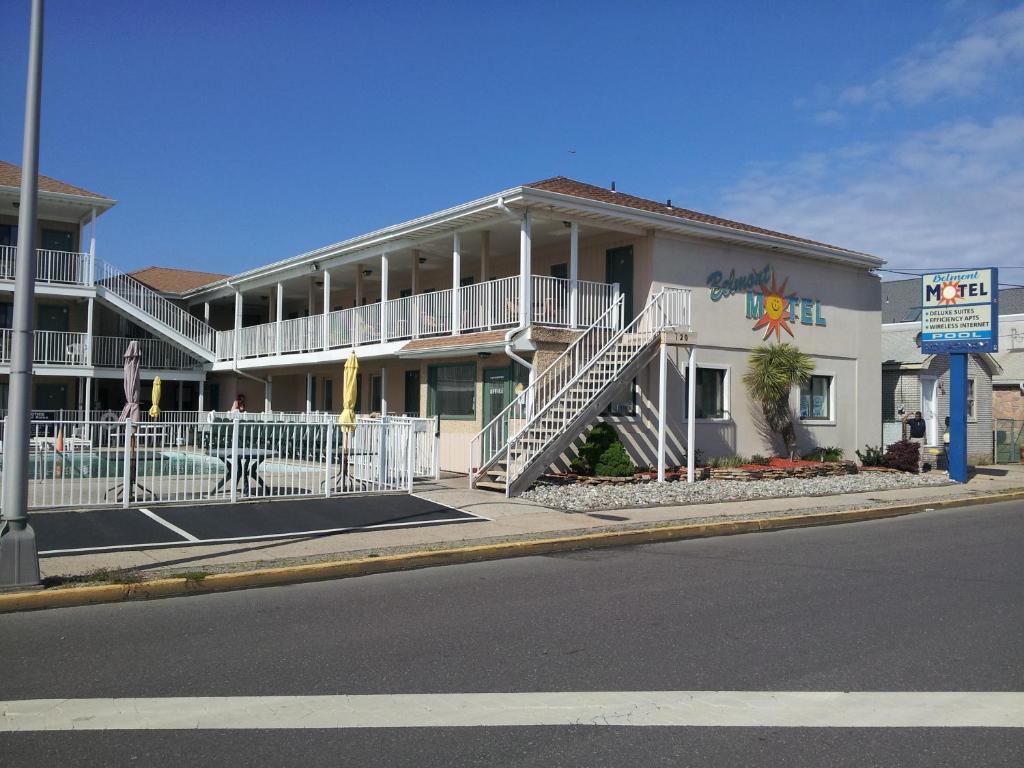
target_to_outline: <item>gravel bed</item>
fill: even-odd
[[[620,484],[609,483],[592,485],[576,484],[538,485],[522,495],[522,499],[553,508],[574,511],[582,511],[678,504],[697,504],[750,499],[833,495],[850,493],[945,485],[950,482],[944,473],[931,473],[920,475],[872,472],[845,476],[748,481],[724,480],[705,480],[690,484],[683,482]]]

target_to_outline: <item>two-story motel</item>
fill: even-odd
[[[61,360],[37,359],[36,405],[116,408],[119,393],[104,385],[118,377],[118,344],[104,339],[146,336],[153,351],[142,376],[178,382],[166,407],[227,410],[241,391],[251,411],[341,411],[342,364],[354,349],[360,363],[359,412],[440,416],[442,469],[460,472],[482,464],[472,438],[497,416],[573,342],[600,328],[621,328],[648,310],[663,289],[680,289],[686,328],[671,322],[685,342],[669,346],[665,403],[668,463],[684,461],[689,370],[693,371],[695,445],[706,456],[777,452],[741,382],[750,350],[763,342],[793,342],[816,361],[811,384],[792,394],[801,447],[840,446],[851,457],[855,448],[880,442],[880,293],[876,257],[618,192],[560,177],[520,186],[227,277],[154,268],[126,277],[96,255],[95,218],[114,204],[108,199],[49,179],[40,185],[42,241],[37,280],[40,334],[60,333]],[[640,465],[656,464],[660,368],[644,341],[616,353],[624,364],[602,367],[615,394],[602,400],[562,402],[560,412],[569,432],[541,458],[554,460],[580,432],[565,412],[600,405],[595,415],[614,424]],[[51,250],[69,254],[73,273],[49,280],[43,267]],[[1,198],[17,200],[10,171]],[[50,315],[66,317],[58,329]],[[59,243],[47,234],[66,231]]]

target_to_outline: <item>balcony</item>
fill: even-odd
[[[245,327],[237,332],[237,359],[262,358],[440,336],[464,334],[516,327],[520,320],[520,277],[512,276],[458,288],[432,292],[336,311],[330,313]],[[572,282],[566,279],[533,275],[530,320],[534,324],[561,328],[586,327],[598,320],[614,302],[618,292],[616,285],[577,280],[575,310],[572,299]],[[236,358],[236,330],[216,332],[216,361],[227,361]]]
[[[39,366],[118,368],[123,367],[123,356],[128,344],[132,339],[124,337],[102,336],[93,336],[92,361],[89,355],[89,338],[88,333],[38,330],[34,332],[33,355],[33,364]],[[201,366],[197,360],[170,343],[160,339],[138,339],[142,353],[141,367],[145,369],[168,370],[191,370]],[[11,358],[12,330],[0,328],[0,365],[9,365]]]
[[[37,253],[36,268],[36,283],[69,286],[86,286],[91,284],[91,259],[88,253],[69,252],[39,249]],[[0,246],[0,280],[15,280],[17,250],[16,246]]]

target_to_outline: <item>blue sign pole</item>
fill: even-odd
[[[967,480],[967,411],[968,389],[968,353],[950,353],[949,358],[950,380],[949,422],[948,426],[949,438],[947,459],[950,480],[964,484]]]

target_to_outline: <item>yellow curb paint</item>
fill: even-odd
[[[0,613],[161,598],[301,583],[420,568],[570,551],[760,532],[897,517],[929,509],[977,505],[1024,498],[1024,490],[959,499],[780,517],[660,526],[618,531],[607,531],[553,538],[524,540],[301,565],[212,574],[199,581],[176,577],[129,584],[96,585],[0,594]]]

